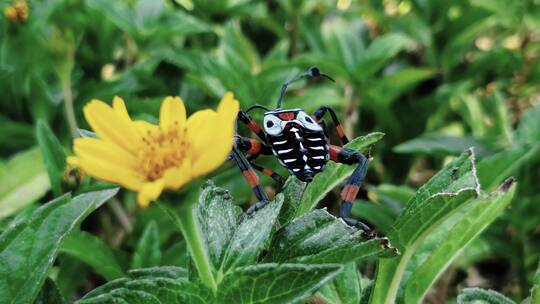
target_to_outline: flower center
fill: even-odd
[[[179,167],[182,163],[185,157],[188,144],[185,140],[186,136],[185,137],[186,130],[181,134],[175,127],[173,130],[165,131],[160,128],[157,132],[147,131],[147,134],[143,137],[144,145],[138,153],[138,162],[139,166],[138,170],[151,181],[161,178],[166,170],[173,167]]]

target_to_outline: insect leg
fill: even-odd
[[[284,179],[282,176],[275,172],[267,168],[261,166],[252,162],[250,162],[250,163],[254,169],[270,177],[276,182],[278,183],[279,187],[283,186],[284,180]]]
[[[316,121],[318,121],[328,112],[329,112],[334,124],[335,124],[335,128],[337,133],[340,138],[343,145],[348,144],[349,140],[345,134],[344,130],[340,123],[338,118],[334,110],[329,107],[325,106],[321,106],[320,108],[316,110],[312,116]]]
[[[242,122],[259,137],[262,141],[266,143],[267,141],[266,135],[265,133],[260,127],[245,111],[241,110],[240,110],[237,117],[237,120]]]
[[[256,159],[259,155],[272,155],[272,151],[266,144],[262,143],[255,139],[244,137],[239,136],[235,136],[235,143],[238,148],[243,152],[248,154],[247,158],[250,162],[251,166],[256,170],[270,177],[279,184],[280,188],[283,184],[284,180],[282,176],[271,170],[263,167],[259,165],[252,162],[252,160]]]
[[[256,158],[260,155],[272,155],[272,152],[269,146],[255,139],[254,139],[237,135],[235,137],[235,143],[238,148],[242,151],[248,154],[248,159],[251,160]]]
[[[249,208],[247,212],[249,214],[253,213],[259,209],[263,208],[269,201],[268,197],[261,185],[260,180],[258,174],[254,170],[250,163],[241,151],[237,147],[233,147],[231,154],[232,158],[236,163],[250,186],[251,186],[252,190],[257,198],[258,202],[254,205]]]
[[[351,213],[352,205],[362,184],[365,177],[368,163],[368,159],[361,153],[354,150],[333,145],[330,145],[330,157],[332,161],[349,165],[357,165],[356,168],[348,179],[341,193],[340,213],[339,216],[349,225],[354,226],[363,231],[367,236],[372,237],[373,233],[367,225],[355,219],[351,218]]]

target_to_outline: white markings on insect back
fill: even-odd
[[[298,141],[300,149],[304,149],[304,147],[302,143],[302,138],[298,133],[299,130],[298,129],[293,127],[293,128],[290,129],[293,133]]]
[[[319,138],[307,138],[307,140],[312,141],[320,141],[324,139]]]
[[[311,147],[311,146],[308,148],[315,150],[324,150],[325,148],[326,147],[320,146],[315,146]]]
[[[297,160],[295,159],[285,159],[284,162],[287,163],[293,162]]]
[[[284,154],[292,151],[294,149],[290,148],[292,149],[280,150],[276,151],[279,153],[277,154]]]
[[[325,156],[313,156],[313,159],[325,159]]]
[[[285,141],[278,141],[274,142],[274,145],[280,145],[288,142],[286,141],[288,140],[283,140]]]

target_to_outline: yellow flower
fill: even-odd
[[[4,14],[7,19],[14,23],[25,21],[27,20],[28,16],[28,6],[27,2],[23,0],[18,0],[20,1],[16,1],[13,5],[9,6],[7,6],[4,10]]]
[[[211,172],[223,163],[232,148],[234,131],[234,124],[239,108],[239,103],[229,91],[223,97],[216,111],[207,109],[196,112],[186,119],[186,110],[180,97],[166,97],[161,105],[159,126],[145,121],[132,121],[121,98],[115,97],[112,107],[100,100],[93,100],[84,107],[84,115],[91,128],[96,132],[99,138],[75,138],[73,149],[77,157],[68,158],[69,163],[78,166],[90,176],[121,185],[138,193],[137,200],[139,206],[145,207],[159,196],[164,189],[178,189],[193,179]]]

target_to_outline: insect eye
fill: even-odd
[[[307,122],[312,123],[313,123],[313,120],[308,116],[306,116],[305,119]]]
[[[274,125],[274,123],[273,122],[269,120],[269,121],[266,122],[266,126],[269,128],[273,127]]]

